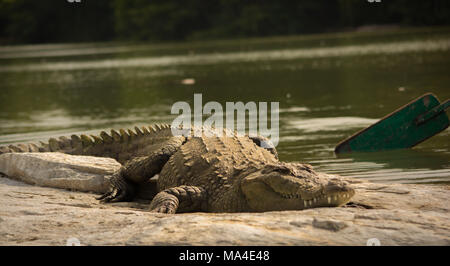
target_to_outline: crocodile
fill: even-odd
[[[103,203],[133,200],[139,187],[155,175],[159,174],[149,209],[153,212],[166,213],[175,213],[199,211],[208,212],[257,212],[291,210],[300,210],[318,207],[337,207],[348,203],[355,193],[352,187],[338,176],[316,172],[310,164],[279,161],[275,147],[265,137],[241,135],[229,130],[218,130],[210,128],[201,128],[201,134],[186,136],[172,134],[172,127],[166,123],[153,126],[130,129],[111,130],[111,135],[103,131],[98,135],[73,135],[69,137],[50,138],[48,143],[0,146],[0,153],[13,152],[60,152],[68,154],[107,157],[114,158],[123,165],[110,179],[109,191],[97,198]]]

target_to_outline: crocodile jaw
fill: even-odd
[[[241,185],[241,189],[251,211],[266,211],[289,210],[300,210],[319,207],[335,207],[344,205],[352,198],[355,193],[354,189],[350,187],[348,183],[338,178],[319,173],[315,176],[295,177],[277,172],[266,174],[260,172],[256,172],[243,179]]]

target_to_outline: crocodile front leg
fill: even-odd
[[[103,202],[113,202],[130,200],[134,197],[136,190],[136,186],[145,182],[160,172],[164,165],[183,143],[174,138],[174,140],[171,144],[152,153],[148,156],[134,158],[126,163],[116,174],[114,174],[110,181],[110,187],[109,191],[97,199]]]
[[[206,191],[202,188],[194,186],[179,186],[177,187],[170,188],[158,193],[151,202],[150,207],[151,212],[166,213],[172,214],[178,212],[185,212],[207,210],[207,195]]]
[[[132,200],[135,194],[138,185],[147,181],[156,174],[158,174],[171,155],[163,152],[156,152],[148,156],[135,158],[128,162],[115,174],[113,176],[110,181],[110,187],[109,191],[97,199],[103,202],[114,202]]]

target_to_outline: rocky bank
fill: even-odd
[[[368,241],[385,245],[450,245],[450,225],[449,186],[382,184],[353,179],[349,180],[356,189],[356,194],[349,205],[337,208],[319,208],[300,211],[289,211],[258,213],[192,213],[171,215],[148,213],[149,200],[143,199],[133,202],[102,204],[93,198],[106,189],[106,181],[119,164],[112,159],[65,155],[56,153],[14,153],[0,155],[0,172],[5,173],[0,178],[0,245],[65,245],[75,238],[83,245],[366,245]],[[63,188],[74,188],[79,191],[72,191]]]

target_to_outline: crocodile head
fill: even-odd
[[[300,210],[309,208],[322,207],[336,207],[346,204],[355,193],[354,189],[350,187],[348,183],[335,176],[314,172],[309,165],[290,163],[283,163],[279,165],[268,165],[244,177],[241,182],[241,188],[250,211]]]

